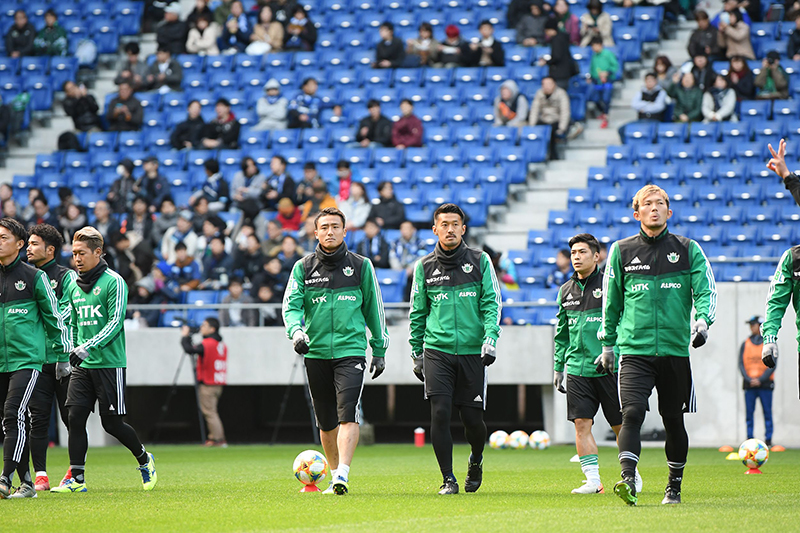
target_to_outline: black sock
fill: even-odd
[[[645,416],[646,408],[646,404],[642,405],[626,405],[623,411],[623,421],[618,440],[619,452],[619,459],[623,478],[631,482],[635,477],[635,469],[638,463],[641,452],[641,439],[640,432]]]
[[[444,478],[453,477],[452,458],[452,454],[453,442],[450,427],[452,411],[452,401],[450,397],[446,396],[434,396],[430,397],[431,409],[431,439],[435,454],[441,471]]]
[[[91,411],[89,408],[78,406],[71,406],[69,409],[69,436],[68,443],[70,463],[72,472],[72,477],[80,483],[84,483],[84,468],[88,447],[88,439],[86,429],[86,424]]]
[[[101,420],[105,431],[116,438],[121,443],[130,450],[141,466],[147,463],[147,455],[144,448],[135,431],[131,426],[123,422],[122,417],[118,415],[102,415]]]
[[[79,483],[85,483],[85,465],[71,465],[70,469],[71,469],[72,478]]]
[[[147,464],[148,460],[148,456],[146,451],[143,445],[142,446],[142,451],[141,455],[137,456],[136,458],[140,466]]]
[[[666,433],[665,452],[669,468],[669,480],[668,484],[675,489],[680,490],[685,465],[688,452],[688,436],[684,424],[683,416],[675,417],[663,418],[663,421]]]
[[[482,460],[482,456],[487,436],[487,432],[483,417],[483,409],[475,407],[462,407],[460,409],[460,415],[465,427],[465,436],[471,447],[470,463],[480,463]]]

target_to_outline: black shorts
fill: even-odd
[[[360,423],[360,401],[363,388],[365,371],[367,366],[366,357],[355,356],[336,359],[322,359],[304,358],[305,367],[317,425],[322,431],[331,431],[343,422]]]
[[[95,402],[99,403],[99,415],[126,415],[126,368],[110,368],[88,369],[80,367],[74,367],[70,378],[67,394],[66,407],[81,406],[86,407],[94,411]]]
[[[567,374],[566,380],[568,421],[573,421],[577,419],[593,419],[602,404],[603,415],[611,427],[622,424],[622,417],[619,402],[617,383],[617,373],[591,378],[571,375]]]
[[[647,409],[653,386],[658,391],[659,411],[662,417],[676,417],[684,413],[696,413],[696,400],[689,357],[621,355],[619,366],[619,391],[620,405],[623,409],[628,405],[644,405]]]
[[[425,348],[424,353],[424,387],[426,399],[432,396],[442,395],[451,397],[456,405],[463,405],[485,409],[486,403],[487,381],[487,371],[482,362],[480,354],[472,355],[456,355]]]

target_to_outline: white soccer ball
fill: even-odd
[[[528,441],[531,448],[539,450],[543,450],[549,447],[550,443],[550,436],[546,431],[542,430],[537,430],[530,434],[529,441]]]
[[[751,469],[756,469],[766,463],[769,457],[769,449],[763,441],[754,438],[746,440],[742,443],[739,449],[738,454],[744,465]]]
[[[509,436],[504,430],[499,430],[492,433],[489,439],[490,447],[494,449],[500,449],[508,447]]]
[[[300,482],[306,485],[315,485],[323,481],[327,476],[327,471],[328,465],[325,456],[315,450],[307,450],[300,453],[294,461],[293,466],[294,475]]]
[[[528,444],[529,438],[527,433],[521,430],[516,430],[509,435],[508,440],[508,444],[510,448],[515,449],[522,449],[526,448]]]

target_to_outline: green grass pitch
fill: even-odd
[[[683,485],[683,505],[661,506],[667,471],[662,448],[645,448],[640,466],[645,485],[639,506],[631,509],[613,495],[612,486],[619,476],[615,449],[601,448],[600,467],[607,494],[582,496],[569,494],[584,479],[578,464],[568,462],[575,452],[573,446],[556,446],[546,450],[485,450],[483,485],[476,494],[463,493],[468,447],[455,447],[455,472],[463,492],[447,497],[436,495],[441,479],[430,445],[419,449],[409,445],[380,445],[358,448],[350,475],[351,493],[345,496],[298,493],[301,486],[290,471],[295,455],[311,445],[233,446],[224,450],[185,446],[152,446],[160,483],[152,493],[143,493],[133,457],[122,447],[89,450],[87,477],[89,493],[64,495],[44,493],[34,500],[0,500],[0,518],[4,532],[20,530],[94,532],[242,532],[280,530],[353,532],[358,531],[623,531],[649,533],[656,531],[799,531],[800,449],[772,454],[761,475],[744,475],[745,467],[739,462],[728,461],[717,450],[691,449]],[[65,450],[53,449],[48,456],[51,480],[59,480],[68,462]]]

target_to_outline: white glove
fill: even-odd
[[[481,350],[482,362],[484,366],[489,366],[495,362],[496,358],[496,349],[493,345],[485,343],[482,346]]]
[[[293,343],[296,353],[303,355],[309,353],[309,346],[310,340],[307,334],[301,329],[297,329],[293,335],[292,338]]]
[[[55,371],[55,376],[57,380],[61,380],[62,378],[66,377],[71,374],[72,368],[69,362],[60,362],[56,364]]]
[[[614,372],[615,354],[612,346],[603,346],[601,354],[595,359],[594,364],[596,364],[598,372],[611,374]]]
[[[777,362],[778,356],[778,347],[776,343],[765,343],[762,348],[762,360],[763,364],[769,368],[775,368]]]
[[[708,325],[704,319],[699,319],[694,324],[691,331],[692,335],[692,347],[697,348],[703,346],[706,342],[708,335]]]

